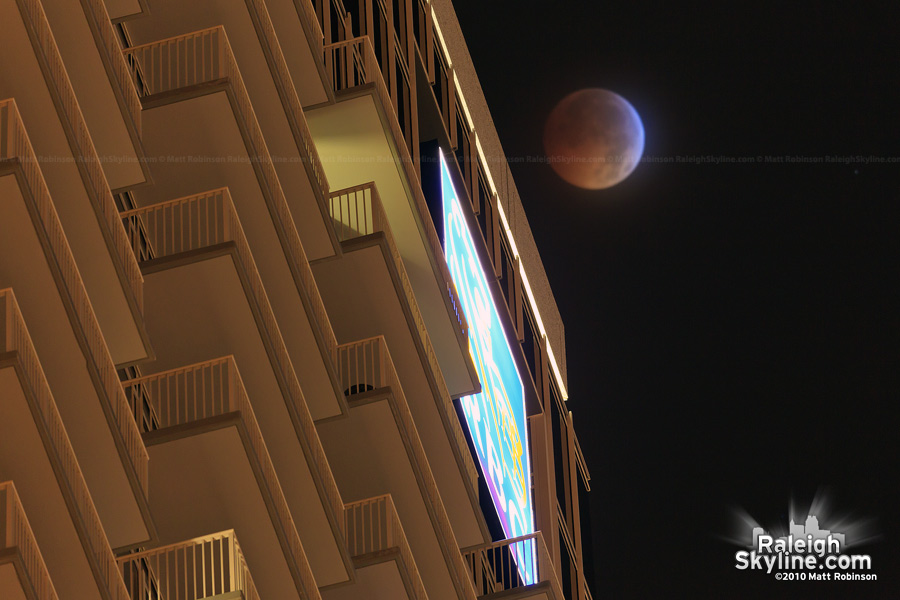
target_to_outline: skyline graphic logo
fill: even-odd
[[[735,552],[735,568],[739,570],[763,571],[780,581],[877,581],[877,574],[873,573],[871,556],[867,554],[844,554],[846,548],[853,542],[845,532],[821,527],[817,514],[808,513],[805,518],[796,520],[792,515],[785,534],[776,536],[754,522],[750,523],[750,543],[741,543],[744,549]],[[751,520],[744,517],[745,524]]]

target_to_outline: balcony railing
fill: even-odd
[[[326,67],[331,75],[336,92],[367,84],[373,83],[376,95],[388,114],[385,115],[399,155],[399,162],[404,171],[424,228],[427,241],[434,259],[434,263],[442,278],[449,305],[455,316],[460,334],[465,341],[468,331],[468,326],[460,305],[457,292],[444,257],[443,248],[435,230],[423,192],[415,164],[406,145],[406,139],[398,121],[396,112],[383,78],[369,38],[365,36],[326,46]]]
[[[139,313],[143,313],[143,281],[137,261],[130,249],[123,231],[113,197],[62,60],[41,5],[38,0],[25,0],[19,4],[23,10],[22,17],[36,38],[34,46],[41,55],[50,80],[49,84],[56,92],[60,117],[68,134],[76,164],[81,172],[85,187],[98,218],[100,229],[109,247],[114,264],[122,282],[128,289],[128,293],[133,299],[135,308]]]
[[[136,245],[147,243],[156,259],[227,242],[233,242],[238,261],[246,271],[250,293],[257,307],[263,329],[269,340],[277,363],[273,368],[279,369],[288,388],[285,392],[299,424],[298,439],[307,447],[310,457],[321,478],[325,495],[337,527],[342,528],[343,503],[285,345],[227,187],[126,212],[122,216],[132,243]]]
[[[134,85],[113,25],[108,14],[105,3],[101,0],[82,0],[86,8],[85,13],[91,21],[90,26],[93,31],[104,57],[104,62],[108,65],[107,70],[121,91],[128,112],[139,135],[141,130],[141,104]]]
[[[465,437],[428,333],[403,262],[395,242],[376,187],[373,182],[333,192],[328,203],[338,240],[343,241],[378,232],[383,233],[397,268],[401,285],[408,301],[413,319],[435,381],[436,392],[439,396],[443,410],[443,421],[450,430],[458,451],[457,457],[465,471],[474,490],[478,490],[478,474]]]
[[[383,207],[376,187],[374,182],[371,182],[332,192],[329,199],[329,209],[336,235],[341,242],[378,232],[383,232],[393,245],[393,239]]]
[[[304,598],[319,598],[318,589],[273,465],[234,359],[229,356],[128,381],[124,384],[136,415],[140,413],[145,396],[149,399],[160,430],[234,412],[240,412],[253,451],[261,468],[277,516],[280,522],[303,588]]]
[[[154,259],[162,258],[227,242],[233,242],[241,259],[252,263],[249,246],[244,235],[228,189],[222,188],[145,207],[122,212],[122,218],[131,243],[135,249]],[[263,291],[261,285],[258,291]]]
[[[18,554],[36,600],[58,600],[57,595],[29,523],[20,501],[13,482],[0,482],[0,553],[12,550]],[[32,598],[31,592],[26,591],[26,596]]]
[[[201,600],[231,593],[238,593],[241,600],[260,600],[249,569],[234,531],[230,530],[178,543],[127,555],[117,559],[122,575],[133,600]]]
[[[236,115],[248,136],[251,161],[258,172],[271,216],[299,291],[308,298],[313,316],[329,356],[333,358],[337,342],[277,174],[225,32],[221,26],[125,49],[135,80],[142,82],[142,96],[146,97],[201,84],[225,80],[230,83],[230,96],[235,103]],[[328,187],[323,168],[301,112],[297,122],[302,122],[304,134],[301,150],[307,153],[302,158],[314,171],[313,187],[318,186],[320,194],[326,194]],[[301,111],[298,100],[296,110]]]
[[[370,390],[390,388],[396,402],[397,417],[401,427],[409,435],[411,451],[422,472],[425,501],[433,515],[440,543],[444,552],[454,582],[461,587],[457,590],[466,598],[474,598],[471,582],[459,551],[443,502],[420,439],[394,365],[383,336],[368,339],[339,346],[337,364],[339,381],[348,396]]]
[[[301,21],[303,25],[307,30],[307,35],[310,40],[311,46],[317,57],[323,56],[324,52],[324,34],[315,9],[311,0],[294,0],[294,3],[297,8],[299,14],[302,16]]]
[[[407,570],[410,583],[410,600],[427,600],[427,594],[423,584],[410,547],[392,499],[389,494],[347,504],[345,513],[348,549],[354,558],[395,548],[399,551],[401,561]]]
[[[38,216],[53,258],[52,262],[63,282],[77,321],[73,326],[79,328],[88,350],[90,368],[97,372],[102,388],[101,401],[106,402],[124,445],[125,451],[145,496],[147,492],[148,456],[139,432],[129,410],[111,357],[76,264],[25,129],[13,100],[0,101],[0,160],[10,160],[17,165],[30,192],[26,201],[34,202],[29,212]],[[126,254],[134,259],[127,238],[123,236]],[[125,231],[119,222],[116,230]],[[142,287],[144,281],[138,272]]]
[[[371,83],[383,108],[402,163],[410,182],[419,180],[418,152],[411,154],[409,143],[417,136],[413,135],[417,130],[404,132],[399,115],[398,108],[408,108],[408,101],[401,105],[396,88],[396,75],[393,75],[393,82],[390,89],[369,37],[362,36],[325,45],[325,68],[330,78],[335,94]],[[388,75],[394,74],[394,70],[388,68]],[[390,61],[390,57],[383,60]]]
[[[329,190],[329,185],[298,96],[274,29],[263,0],[252,0],[253,11],[258,15],[257,20],[262,26],[262,35],[274,57],[271,66],[275,70],[274,79],[279,87],[283,102],[287,104],[286,109],[298,146],[305,155],[304,166],[313,182],[312,188],[322,204]],[[312,18],[312,23],[317,23],[314,11],[309,0],[301,0],[295,3],[307,19]],[[318,37],[320,53],[316,57],[322,57],[322,38]]]
[[[463,554],[477,592],[479,596],[519,589],[547,582],[556,599],[563,600],[564,597],[543,538],[540,531],[523,536],[474,547],[463,550]]]
[[[68,490],[78,516],[73,518],[91,561],[97,566],[100,578],[97,585],[108,589],[111,600],[130,600],[115,567],[115,561],[104,529],[102,525],[55,403],[12,289],[0,290],[0,353],[16,352],[20,373],[29,389],[36,415],[43,423],[43,428],[50,434],[45,441],[49,445],[48,450],[58,462],[61,477],[65,478],[66,485],[60,485],[61,489]]]

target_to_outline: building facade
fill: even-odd
[[[0,598],[137,600],[264,599],[468,599],[483,597],[589,599],[592,574],[587,500],[590,478],[567,407],[564,329],[450,0],[0,0]]]

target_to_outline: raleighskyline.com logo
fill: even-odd
[[[877,580],[877,574],[871,573],[872,561],[869,555],[843,553],[847,543],[846,536],[842,533],[821,529],[816,515],[808,515],[804,524],[797,524],[791,519],[788,535],[776,537],[764,531],[762,527],[754,527],[752,531],[752,543],[748,550],[740,550],[735,555],[737,570],[762,570],[780,580],[839,580],[872,581]]]

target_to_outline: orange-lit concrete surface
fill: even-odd
[[[356,586],[337,586],[323,590],[323,599],[338,600],[362,597],[378,600],[424,600],[428,597],[393,501],[390,495],[383,495],[347,504],[345,514],[348,536],[348,546],[351,550],[357,577]]]
[[[38,0],[4,0],[0,5],[0,19],[5,26],[0,40],[0,55],[17,59],[0,61],[0,99],[14,99],[36,156],[40,158],[40,167],[79,269],[108,346],[117,363],[143,360],[152,354],[141,320],[142,282],[135,258],[129,250],[109,186],[83,113],[41,4]]]
[[[219,26],[127,50],[144,84],[145,128],[144,141],[149,153],[166,158],[151,165],[155,185],[134,191],[135,204],[144,206],[220,187],[229,188],[292,359],[302,381],[316,419],[340,414],[345,408],[342,395],[338,392],[331,362],[335,341],[331,325],[320,299],[304,247],[262,131],[225,29]],[[304,221],[319,222],[322,229],[326,227],[318,209]],[[187,60],[193,66],[188,70],[178,68]],[[283,114],[280,103],[273,106]]]
[[[26,319],[30,324],[29,331],[72,444],[78,452],[80,469],[88,482],[111,544],[118,547],[147,542],[153,533],[147,502],[147,454],[122,392],[108,348],[88,298],[76,261],[67,243],[65,234],[15,102],[0,102],[0,135],[9,142],[0,151],[4,159],[0,166],[0,258],[0,286],[14,288]]]
[[[462,562],[458,543],[394,365],[384,338],[379,337],[340,346],[338,359],[342,383],[349,392],[351,407],[349,418],[322,423],[319,427],[326,451],[333,460],[339,486],[346,499],[361,500],[375,495],[390,494],[398,510],[414,556],[419,557],[419,569],[429,598],[475,598],[474,590]]]
[[[391,349],[400,380],[410,401],[410,406],[460,544],[471,545],[490,539],[478,499],[478,473],[454,406],[435,350],[375,185],[371,184],[332,193],[331,208],[344,251],[340,259],[316,261],[314,270],[329,313],[334,315],[338,339],[346,342],[382,335]],[[368,292],[364,295],[358,294],[356,285]],[[352,288],[343,284],[347,281],[357,282]]]
[[[290,358],[229,191],[221,189],[124,213],[132,236],[145,235],[156,257],[143,263],[147,284],[147,318],[150,334],[164,342],[160,346],[160,358],[152,366],[153,371],[179,367],[222,353],[233,355],[242,372],[292,513],[306,545],[316,550],[311,559],[319,579],[332,584],[350,579],[349,558],[343,539],[343,506],[332,472],[320,445],[315,426]]]
[[[151,485],[170,492],[153,497],[152,505],[162,543],[174,543],[229,526],[240,536],[242,547],[257,586],[264,597],[293,598],[318,598],[318,588],[253,409],[234,359],[227,357],[126,381],[132,402],[149,401],[153,416],[144,428],[144,436],[151,453]]]
[[[213,598],[472,600],[485,597],[590,600],[579,517],[591,482],[568,409],[562,323],[506,163],[485,159],[503,154],[450,0],[209,0],[0,0],[0,305],[0,597],[17,599],[190,600]],[[470,329],[439,238],[421,182],[438,146],[448,158],[514,359],[525,374],[536,532],[517,540],[498,539],[493,508],[458,405],[459,398],[482,390],[469,349]],[[536,553],[533,576],[526,578],[509,560],[524,543]]]
[[[76,590],[71,597],[114,599],[125,598],[123,581],[118,575],[113,554],[82,474],[42,368],[13,290],[0,290],[0,317],[4,321],[0,351],[0,396],[3,400],[4,417],[0,421],[0,480],[12,482],[21,501],[17,515],[7,516],[5,523],[9,544],[17,546],[27,557],[27,566],[35,578],[32,585],[43,587],[40,570],[43,562],[56,588],[63,590]],[[4,496],[9,510],[14,510],[18,502],[11,487],[5,486]],[[16,530],[16,522],[25,523],[20,511],[23,505],[28,515],[29,531]]]

